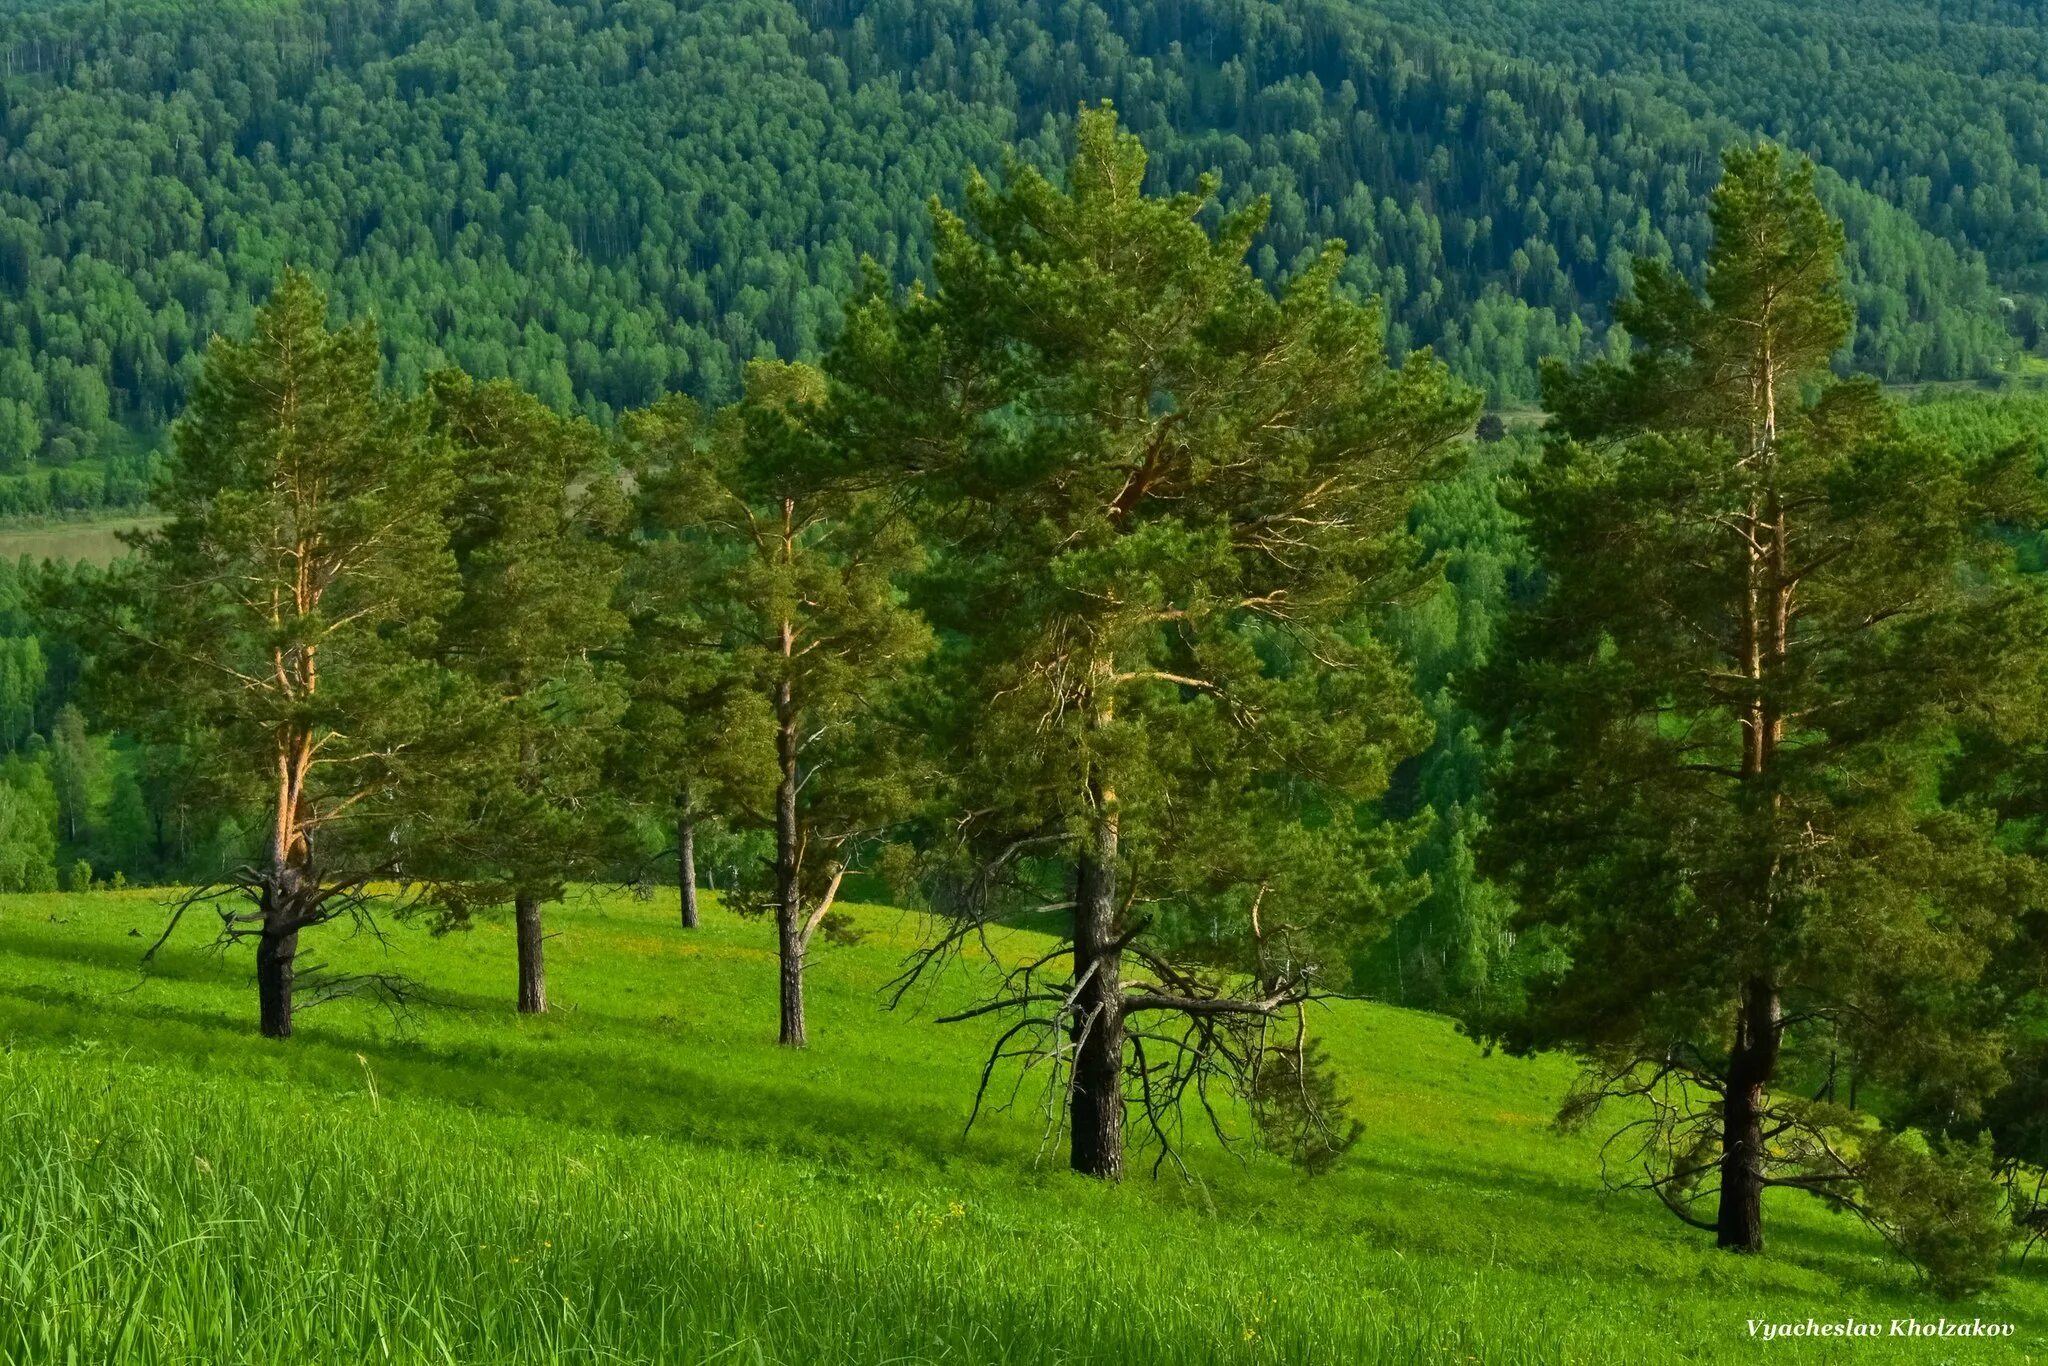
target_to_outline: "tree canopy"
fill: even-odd
[[[1834,1107],[1839,1072],[1955,1114],[1974,1114],[2002,1081],[2006,1035],[1979,992],[1988,967],[2040,914],[2033,866],[2010,849],[1952,760],[1963,730],[2024,740],[2038,722],[2045,605],[2039,582],[2016,574],[2009,532],[2038,526],[2044,510],[2034,451],[2016,446],[1973,461],[1910,429],[1868,382],[1830,382],[1826,365],[1852,321],[1840,284],[1841,231],[1814,197],[1811,171],[1768,145],[1729,152],[1703,291],[1646,262],[1621,317],[1639,346],[1630,357],[1549,373],[1554,434],[1513,500],[1545,582],[1470,693],[1512,736],[1492,797],[1485,861],[1515,892],[1522,927],[1569,955],[1531,983],[1528,1007],[1496,1029],[1515,1048],[1572,1047],[1590,1059],[1585,1104],[1631,1097],[1614,1169],[1736,1249],[1761,1247],[1763,1189],[1804,1188],[1883,1221],[1887,1147]]]
[[[1248,1086],[1265,1054],[1264,1023],[1328,986],[1356,936],[1399,899],[1378,888],[1400,841],[1368,815],[1394,762],[1427,738],[1398,660],[1370,628],[1369,607],[1399,589],[1414,559],[1406,515],[1420,482],[1445,470],[1475,406],[1426,352],[1386,366],[1378,313],[1338,293],[1346,255],[1336,243],[1276,296],[1245,261],[1266,214],[1258,201],[1204,226],[1215,179],[1177,196],[1146,195],[1146,152],[1106,108],[1084,112],[1064,186],[1014,165],[1001,188],[972,181],[964,217],[937,211],[936,289],[899,298],[879,283],[854,309],[828,364],[835,440],[872,463],[893,461],[913,473],[944,552],[918,598],[948,644],[932,727],[949,754],[955,862],[940,873],[954,924],[932,955],[970,943],[984,922],[1042,901],[1067,929],[1069,972],[1035,963],[1008,976],[993,1005],[1021,1015],[1007,1037],[1070,1084],[1072,1165],[1095,1176],[1121,1174],[1126,1086],[1167,1153],[1179,1095],[1223,1075]]]
[[[306,276],[288,271],[243,340],[217,340],[177,434],[175,471],[159,495],[167,523],[137,539],[135,556],[89,600],[99,699],[133,733],[199,748],[219,796],[262,814],[261,850],[224,880],[223,935],[256,938],[265,1034],[289,1035],[299,933],[364,908],[371,881],[400,871],[409,819],[421,792],[434,790],[431,757],[445,729],[448,684],[423,650],[457,590],[445,519],[452,478],[442,444],[427,439],[421,409],[381,388],[375,332],[362,324],[330,330],[325,297]]]

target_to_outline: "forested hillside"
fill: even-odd
[[[673,390],[729,399],[748,358],[816,354],[868,255],[904,279],[928,262],[927,196],[955,194],[968,167],[997,167],[1006,141],[1051,161],[1079,103],[1112,97],[1152,148],[1157,186],[1219,169],[1232,195],[1273,199],[1255,266],[1276,280],[1334,235],[1354,248],[1344,286],[1387,299],[1392,350],[1431,343],[1499,401],[1533,398],[1537,359],[1595,349],[1637,253],[1698,267],[1720,146],[1749,125],[1767,125],[1819,154],[1823,198],[1850,228],[1849,288],[1860,318],[1847,362],[1889,380],[1973,377],[1999,370],[2040,324],[2027,244],[2041,237],[2039,84],[2048,38],[2019,14],[1924,33],[1920,7],[1822,29],[1784,4],[1657,20],[1615,0],[1582,0],[1562,37],[1516,6],[1408,3],[1388,13],[1346,0],[927,0],[587,0],[313,0],[281,5],[19,4],[0,17],[0,474],[0,515],[136,502],[147,486],[146,439],[178,411],[209,333],[237,328],[284,263],[313,269],[347,314],[375,314],[401,386],[448,362],[602,419]],[[1899,133],[1872,137],[1907,88],[1940,104]],[[1825,55],[1828,83],[1794,78]],[[1944,60],[1978,74],[1919,73]]]
[[[1980,0],[1889,0],[1851,5],[1803,5],[1767,0],[1712,4],[1616,4],[1606,0],[1382,0],[1374,8],[1423,28],[1460,34],[1467,41],[1583,72],[1611,73],[1699,114],[1719,114],[1783,140],[1905,211],[1939,236],[1982,252],[2006,301],[2001,303],[2028,345],[2038,345],[2048,322],[2048,182],[2048,99],[2048,13],[2038,5]]]

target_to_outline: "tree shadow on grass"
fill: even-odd
[[[1563,1158],[1557,1176],[1464,1166],[1453,1163],[1375,1158],[1361,1143],[1347,1162],[1374,1187],[1436,1180],[1509,1196],[1502,1217],[1518,1224],[1539,1204],[1562,1218],[1547,1223],[1557,1236],[1549,1259],[1583,1257],[1588,1240],[1611,1239],[1617,1218],[1629,1220],[1629,1242],[1647,1238],[1669,1251],[1724,1259],[1731,1276],[1778,1265],[1793,1271],[1826,1277],[1844,1290],[1867,1298],[1866,1313],[1880,1308],[1899,1316],[1957,1315],[1959,1310],[1913,1280],[1911,1268],[1852,1213],[1827,1211],[1810,1199],[1808,1216],[1794,1220],[1767,1213],[1768,1250],[1759,1269],[1748,1255],[1719,1252],[1710,1233],[1688,1228],[1667,1213],[1648,1191],[1609,1190],[1600,1183],[1596,1167],[1582,1166],[1577,1153]],[[1661,1264],[1631,1256],[1623,1273],[1632,1282],[1683,1292],[1697,1285],[1703,1262],[1684,1254]],[[1450,1257],[1469,1256],[1472,1241],[1449,1235],[1407,1241],[1403,1249]],[[2048,1315],[2001,1302],[1997,1314],[2033,1334],[2048,1331]],[[1500,1260],[1539,1273],[1547,1268],[1543,1248],[1525,1243],[1523,1254]],[[1412,1225],[1389,1219],[1372,1224],[1376,1234],[1399,1247]],[[2047,1273],[2037,1261],[2021,1269],[2013,1258],[2004,1269],[2010,1281],[2038,1282]],[[1759,1284],[1757,1290],[1779,1295],[1804,1293],[1798,1286]]]
[[[0,943],[0,958],[15,957],[98,970],[134,979],[126,986],[108,986],[93,994],[93,999],[121,997],[157,981],[248,992],[248,1021],[252,1030],[257,1020],[253,950],[248,946],[224,948],[214,944],[167,946],[146,963],[142,959],[148,939],[132,941],[133,947],[89,939],[60,940],[42,937]],[[517,1012],[511,986],[501,995],[434,985],[407,976],[397,953],[390,964],[352,964],[348,972],[384,971],[405,981],[417,1008],[460,1011],[483,1015],[510,1015]],[[613,1016],[580,1008],[574,1012],[617,1024],[654,1026],[651,1021],[628,1016]],[[377,945],[374,937],[338,931],[334,940],[356,947]],[[317,943],[300,952],[301,972],[324,959]],[[318,1009],[320,1003],[302,1002],[297,1010],[302,1014]],[[302,979],[302,989],[318,985]]]
[[[380,1035],[352,1021],[279,1043],[256,1036],[252,1015],[52,986],[0,986],[0,1001],[20,1002],[37,1028],[28,1043],[91,1039],[137,1060],[217,1072],[239,1068],[253,1077],[346,1092],[364,1089],[367,1066],[387,1101],[412,1095],[462,1107],[591,1129],[784,1154],[868,1169],[912,1164],[942,1168],[962,1162],[1007,1167],[1016,1164],[1016,1145],[984,1131],[963,1137],[957,1124],[870,1086],[822,1091],[777,1067],[700,1069],[639,1055],[606,1067],[602,1039],[484,1040],[462,1045]]]
[[[836,1089],[796,1073],[819,1059],[755,1045],[725,1046],[717,1064],[698,1067],[674,1059],[690,1041],[688,1029],[637,1015],[580,1009],[544,1036],[511,1029],[509,1003],[492,994],[434,989],[431,1010],[463,1013],[493,1028],[458,1042],[379,1032],[360,1014],[326,1021],[283,1046],[255,1035],[255,998],[213,1009],[132,994],[132,989],[24,984],[0,987],[0,1002],[19,1002],[31,1046],[92,1038],[136,1061],[212,1073],[237,1069],[252,1079],[348,1094],[366,1090],[368,1068],[386,1099],[422,1098],[483,1113],[736,1150],[770,1152],[850,1172],[967,1165],[1022,1180],[1032,1168],[1036,1126],[1012,1121],[962,1137],[963,1109],[893,1093],[871,1073]],[[1642,1219],[1663,1217],[1649,1195],[1605,1190],[1581,1152],[1560,1150],[1555,1171],[1416,1157],[1414,1148],[1378,1147],[1368,1136],[1335,1179],[1354,1185],[1369,1210],[1392,1194],[1407,1216],[1363,1216],[1354,1226],[1386,1245],[1431,1255],[1470,1256],[1474,1208],[1506,1228],[1555,1226],[1561,1247],[1599,1239],[1632,1200],[1630,1237],[1643,1237]],[[1935,1312],[1940,1302],[1901,1287],[1871,1260],[1886,1253],[1860,1225],[1847,1220],[1778,1222],[1773,1256],[1798,1270],[1824,1275],[1904,1314]],[[139,951],[101,941],[40,938],[0,946],[6,955],[127,973],[138,969]],[[246,969],[206,948],[182,947],[151,964],[148,978],[244,990],[252,978]],[[1699,1277],[1699,1263],[1682,1257],[1664,1265],[1630,1263],[1629,1279],[1683,1289]],[[1542,1252],[1523,1236],[1507,1263],[1542,1270]],[[1669,1245],[1708,1246],[1708,1239],[1672,1222]],[[1435,1185],[1471,1196],[1463,1205],[1452,1195],[1416,1194]],[[736,1065],[735,1051],[753,1054],[759,1067]],[[1427,1218],[1430,1205],[1443,1206],[1440,1222]]]
[[[19,1001],[40,1017],[38,1035],[61,1047],[65,1035],[94,1038],[130,1060],[208,1072],[239,1071],[251,1079],[350,1094],[367,1090],[366,1066],[387,1102],[419,1098],[483,1113],[742,1151],[762,1151],[849,1171],[972,1166],[1021,1179],[1030,1166],[1031,1140],[1016,1133],[961,1138],[956,1114],[881,1098],[873,1085],[857,1091],[816,1088],[775,1068],[706,1070],[650,1058],[605,1059],[603,1036],[445,1043],[330,1027],[282,1045],[256,1037],[250,1018],[169,1002],[97,998],[61,987],[0,987],[0,1001]],[[1359,1218],[1347,1227],[1379,1244],[1429,1256],[1467,1257],[1479,1235],[1470,1216],[1475,1205],[1509,1230],[1535,1224],[1556,1230],[1561,1245],[1581,1246],[1612,1226],[1611,1202],[1630,1198],[1602,1190],[1591,1173],[1560,1167],[1556,1175],[1375,1153],[1368,1139],[1337,1178],[1359,1190],[1365,1209],[1383,1205],[1385,1192],[1406,1193],[1405,1215]],[[1869,1247],[1848,1228],[1805,1233],[1796,1245],[1831,1244],[1831,1274],[1867,1289]],[[1630,1266],[1629,1277],[1683,1288],[1699,1275],[1696,1263]],[[1549,1259],[1522,1238],[1505,1263],[1541,1271]],[[1418,1201],[1414,1194],[1435,1185],[1469,1194],[1472,1204],[1434,1193]],[[1443,1205],[1441,1221],[1427,1218],[1430,1205]],[[1810,1258],[1794,1254],[1793,1263],[1814,1270]],[[1445,1230],[1440,1236],[1418,1236],[1417,1228]]]

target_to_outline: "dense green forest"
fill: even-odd
[[[1945,0],[1819,6],[1748,0],[1712,5],[1615,5],[1596,0],[1538,4],[1525,0],[1386,0],[1374,7],[1392,19],[1568,69],[1610,75],[1703,116],[1719,115],[1785,142],[1909,213],[1922,227],[1981,253],[2025,343],[2037,346],[2048,323],[2048,277],[2039,246],[2048,235],[2048,112],[2039,95],[2048,74],[2048,22],[2036,5]]]
[[[1273,206],[1253,264],[1269,283],[1301,267],[1329,236],[1351,245],[1344,289],[1386,300],[1392,351],[1433,344],[1461,377],[1509,404],[1534,399],[1539,359],[1597,352],[1636,255],[1699,266],[1719,148],[1760,127],[1819,159],[1823,199],[1849,226],[1848,285],[1859,318],[1842,363],[1891,381],[1976,378],[2004,370],[2041,336],[2041,79],[2048,48],[2038,17],[1996,8],[1890,6],[1849,16],[1771,0],[1697,14],[1589,0],[1558,24],[1547,7],[1203,0],[1055,5],[1025,0],[732,0],[695,4],[325,0],[283,5],[9,4],[0,16],[0,517],[133,505],[147,494],[153,438],[180,407],[209,334],[239,328],[284,263],[316,270],[348,316],[377,316],[395,380],[411,388],[439,364],[515,381],[553,406],[604,420],[672,391],[729,400],[748,359],[818,355],[869,255],[901,281],[929,268],[927,201],[1016,143],[1027,160],[1053,160],[1077,104],[1108,96],[1152,146],[1155,187],[1220,170],[1233,203],[1263,193]]]

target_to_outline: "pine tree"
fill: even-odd
[[[147,884],[154,880],[157,869],[154,828],[144,793],[134,771],[125,768],[114,777],[102,821],[94,841],[94,861],[100,866],[120,872],[130,883]]]
[[[431,379],[431,430],[450,446],[458,483],[447,514],[461,592],[440,630],[439,654],[469,688],[460,762],[445,776],[461,791],[460,808],[443,816],[437,846],[439,927],[465,924],[478,904],[512,901],[518,958],[518,1009],[529,1014],[547,1010],[542,907],[563,895],[568,880],[601,868],[612,833],[603,786],[603,759],[624,698],[597,662],[622,639],[626,623],[613,604],[621,557],[612,542],[625,523],[626,501],[609,441],[585,420],[561,416],[505,381],[478,384],[452,371]]]
[[[671,777],[669,790],[700,801],[692,784],[714,787],[729,800],[734,823],[772,829],[775,853],[767,881],[736,890],[736,908],[772,912],[777,932],[781,1044],[805,1047],[804,975],[814,937],[831,915],[845,877],[915,805],[920,785],[917,745],[895,716],[895,699],[930,650],[930,633],[897,586],[921,564],[921,550],[906,521],[883,493],[841,470],[813,428],[824,393],[823,377],[809,367],[758,362],[748,368],[745,400],[720,414],[701,449],[687,442],[671,447],[675,462],[649,479],[645,522],[669,533],[662,571],[643,581],[648,643],[675,647],[672,664],[684,686],[698,688],[698,725],[716,716],[723,733],[715,738],[700,729],[671,734],[690,767]],[[656,691],[642,697],[685,712],[690,701]],[[660,670],[655,656],[638,670],[643,679]]]
[[[51,729],[49,754],[51,773],[58,795],[62,833],[67,845],[79,845],[89,835],[95,813],[101,799],[105,766],[104,743],[89,734],[82,712],[74,705],[68,704],[59,710]]]
[[[290,1036],[300,935],[339,917],[368,915],[370,883],[402,867],[410,801],[423,789],[428,757],[447,734],[448,679],[425,655],[455,585],[443,511],[451,487],[443,445],[425,438],[421,410],[381,389],[379,343],[368,324],[329,330],[324,297],[306,276],[287,270],[241,340],[215,339],[175,439],[176,460],[157,501],[168,521],[137,539],[133,556],[97,602],[102,655],[94,660],[93,682],[111,714],[145,738],[197,745],[228,806],[263,811],[263,853],[212,889],[227,940],[255,939],[262,1034]]]
[[[700,921],[697,857],[700,830],[706,821],[768,810],[773,783],[759,757],[772,749],[772,720],[765,697],[731,647],[725,575],[739,573],[741,550],[707,515],[721,496],[706,480],[708,433],[697,404],[679,394],[626,416],[621,423],[623,445],[637,488],[638,533],[631,542],[620,594],[630,623],[622,670],[630,699],[613,756],[613,780],[673,831],[681,927],[696,930]]]
[[[1163,199],[1143,194],[1146,153],[1105,108],[1083,112],[1065,188],[1019,165],[1001,190],[974,179],[965,219],[936,208],[936,291],[896,300],[878,286],[854,307],[832,358],[834,440],[854,465],[904,464],[917,474],[938,555],[921,597],[947,644],[930,732],[944,739],[956,846],[936,885],[953,927],[924,963],[976,942],[990,920],[1037,911],[1068,933],[1067,947],[1016,972],[986,1010],[1018,1014],[998,1053],[1051,1065],[1076,1171],[1113,1180],[1124,1170],[1127,1089],[1166,1158],[1183,1093],[1225,1075],[1251,1095],[1268,1020],[1337,988],[1357,939],[1411,899],[1400,865],[1405,836],[1372,816],[1393,763],[1425,743],[1428,729],[1393,653],[1368,627],[1371,614],[1408,585],[1416,558],[1406,521],[1419,482],[1447,468],[1475,409],[1425,352],[1386,367],[1378,312],[1339,296],[1344,251],[1334,243],[1274,298],[1245,263],[1263,222],[1263,202],[1209,222],[1217,183]]]
[[[1833,380],[1828,368],[1851,323],[1839,289],[1843,235],[1814,198],[1811,169],[1766,146],[1731,151],[1712,207],[1715,233],[1703,294],[1655,262],[1638,263],[1636,297],[1618,316],[1639,347],[1630,357],[1547,375],[1553,435],[1516,497],[1546,583],[1469,695],[1512,739],[1485,838],[1484,863],[1519,895],[1526,943],[1564,950],[1569,966],[1534,982],[1524,1015],[1494,1027],[1516,1049],[1574,1048],[1589,1060],[1578,1115],[1619,1094],[1649,1101],[1627,1118],[1629,1177],[1732,1250],[1762,1248],[1764,1189],[1798,1187],[1871,1214],[1854,1126],[1832,1107],[1837,1067],[1963,1115],[2000,1079],[2000,1033],[1973,1010],[1977,980],[2028,911],[2027,872],[1961,790],[1942,787],[1959,725],[1997,730],[2033,717],[2044,619],[2038,594],[2015,576],[1993,523],[2038,524],[2042,504],[2030,461],[2010,455],[1968,466],[1942,445],[1909,435],[1871,383]]]

